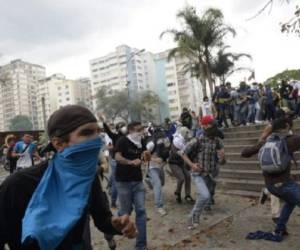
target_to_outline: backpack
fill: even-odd
[[[275,174],[283,172],[288,168],[293,157],[289,154],[286,141],[286,136],[280,136],[279,134],[273,133],[267,138],[266,142],[263,146],[259,151],[258,156],[259,163],[261,168],[263,172],[270,174]]]

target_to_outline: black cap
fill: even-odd
[[[59,109],[52,114],[48,120],[47,131],[49,138],[56,136],[58,137],[66,135],[70,133],[80,126],[85,124],[88,123],[97,122],[97,120],[90,110],[84,107],[77,105],[68,105]]]

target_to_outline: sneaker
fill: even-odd
[[[112,250],[116,250],[116,243],[114,239],[110,239],[112,240],[107,241],[109,249]]]
[[[194,203],[195,201],[190,195],[186,195],[188,196],[185,196],[185,201],[189,203]]]
[[[163,216],[167,215],[167,211],[163,208],[158,208],[157,211],[161,216]]]
[[[181,204],[182,203],[181,194],[180,194],[176,192],[173,194],[175,194],[177,203]]]
[[[206,212],[211,212],[212,210],[211,206],[209,205],[207,206],[205,206],[204,209]]]
[[[189,216],[188,219],[187,225],[189,230],[193,230],[195,228],[194,224],[194,220],[193,216]]]
[[[200,224],[200,220],[199,216],[193,216],[193,223],[194,227],[198,227]]]
[[[260,204],[264,204],[268,197],[267,192],[266,194],[266,190],[267,189],[263,188],[261,193],[259,201],[260,201]]]

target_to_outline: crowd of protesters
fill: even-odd
[[[230,120],[232,126],[237,126],[250,124],[261,123],[264,121],[271,121],[276,118],[279,110],[283,107],[288,108],[298,114],[300,111],[300,81],[289,81],[282,80],[278,86],[274,87],[267,84],[265,85],[254,82],[250,85],[248,85],[244,82],[240,83],[239,87],[235,88],[229,82],[223,85],[216,87],[210,104],[207,97],[204,97],[203,104],[201,112],[205,114],[210,113],[214,114],[217,119],[220,126],[228,127],[229,125],[228,120]]]
[[[168,117],[162,125],[155,125],[151,123],[145,126],[139,122],[109,124],[101,113],[97,115],[103,127],[99,127],[96,117],[87,109],[77,105],[70,105],[61,108],[50,117],[47,129],[49,144],[40,152],[48,157],[37,166],[33,166],[33,159],[42,160],[37,148],[32,142],[32,137],[26,133],[19,143],[12,135],[6,138],[6,154],[12,175],[0,185],[0,250],[6,245],[13,249],[92,249],[90,235],[89,218],[92,217],[97,228],[103,232],[110,248],[116,249],[114,235],[122,234],[130,238],[136,238],[134,249],[138,250],[147,249],[147,240],[146,189],[144,183],[153,191],[155,209],[159,216],[167,216],[169,212],[164,203],[165,168],[169,168],[169,173],[176,178],[177,185],[174,191],[174,202],[180,204],[184,202],[191,205],[187,220],[187,228],[191,230],[199,227],[202,210],[212,211],[215,203],[214,197],[220,165],[226,163],[223,141],[224,137],[222,127],[235,126],[259,123],[270,121],[258,144],[243,151],[243,157],[249,157],[259,152],[274,134],[285,133],[291,129],[291,120],[281,108],[286,107],[298,115],[300,110],[300,82],[290,84],[283,80],[277,89],[255,83],[249,86],[242,81],[238,88],[233,88],[229,82],[216,88],[211,100],[205,96],[199,113],[184,108],[179,120],[173,123]],[[290,166],[281,173],[267,173],[263,171],[266,182],[266,189],[274,196],[282,199],[287,202],[276,221],[275,240],[279,234],[279,239],[285,234],[287,221],[295,205],[299,205],[299,184],[290,181]],[[96,178],[96,174],[103,173],[103,168],[110,168],[109,187],[110,202],[101,186],[101,179]],[[291,153],[300,148],[300,136],[292,136],[287,141],[288,149]],[[135,211],[135,224],[129,217]],[[114,217],[109,207],[118,210]],[[18,212],[11,208],[10,203],[18,207]],[[195,197],[191,192],[192,184],[196,192]],[[289,183],[287,187],[283,187],[285,183]],[[249,238],[257,236],[251,234]]]

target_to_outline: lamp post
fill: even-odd
[[[129,64],[133,57],[142,53],[146,50],[144,49],[142,49],[135,52],[130,53],[130,55],[128,59],[126,61],[126,84],[128,92],[128,106],[129,122],[133,121],[132,120],[131,105],[131,103],[130,88],[131,82],[128,75],[129,68]]]
[[[45,97],[43,97],[41,98],[42,104],[42,110],[43,116],[44,130],[46,131],[47,124],[46,121],[47,123],[46,118],[46,114],[45,101]]]

